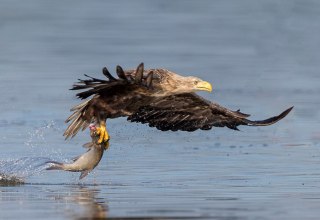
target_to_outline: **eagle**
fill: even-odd
[[[197,91],[203,91],[212,92],[212,87],[210,83],[193,76],[183,76],[163,68],[151,69],[144,69],[144,64],[140,63],[136,69],[124,70],[119,64],[116,68],[117,78],[112,75],[105,66],[102,70],[102,72],[106,79],[100,79],[85,75],[88,79],[80,80],[72,86],[71,90],[82,90],[75,95],[81,99],[88,99],[83,102],[71,108],[72,114],[67,118],[66,123],[71,122],[64,133],[66,139],[75,136],[80,129],[84,130],[92,123],[97,124],[99,138],[98,143],[109,142],[110,137],[106,128],[106,120],[121,117],[127,117],[127,121],[145,123],[162,131],[186,131],[191,132],[198,129],[205,130],[209,130],[214,127],[226,127],[234,130],[238,130],[238,126],[242,125],[251,126],[265,126],[273,124],[285,117],[291,111],[293,107],[289,108],[278,115],[264,120],[248,120],[249,115],[239,111],[232,111],[214,102],[209,101],[194,93]]]

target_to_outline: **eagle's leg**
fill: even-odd
[[[98,144],[102,144],[103,142],[105,145],[106,150],[109,146],[109,141],[110,137],[106,129],[106,124],[105,120],[101,120],[99,123],[99,127],[97,129],[97,134],[99,135]]]

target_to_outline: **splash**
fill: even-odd
[[[24,144],[28,149],[28,155],[25,156],[40,157],[54,157],[59,159],[62,160],[64,155],[61,150],[62,149],[55,147],[60,145],[62,145],[60,146],[67,144],[65,143],[59,142],[59,138],[61,138],[61,134],[62,128],[58,126],[56,122],[52,120],[40,126],[35,128],[28,132],[28,135]]]
[[[45,144],[45,146],[48,144],[45,137],[48,132],[51,132],[55,130],[56,123],[54,122],[56,121],[51,121],[41,126],[36,128],[28,133],[28,137],[29,136],[25,142],[24,143],[25,145],[30,147],[33,148],[43,147]]]
[[[23,158],[12,160],[0,161],[0,184],[1,186],[8,185],[16,185],[23,184],[26,178],[39,173],[43,171],[49,166],[45,163],[50,160],[50,158],[42,157],[23,157]]]

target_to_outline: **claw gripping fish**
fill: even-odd
[[[45,170],[61,170],[73,172],[81,172],[79,179],[81,179],[88,175],[98,164],[100,161],[103,155],[104,151],[108,148],[109,144],[109,142],[105,143],[105,142],[98,144],[99,135],[97,131],[98,131],[99,127],[98,129],[95,125],[90,125],[90,135],[92,139],[92,141],[84,145],[83,146],[89,150],[85,153],[73,159],[73,163],[62,163],[54,161],[49,161],[46,163],[51,165]]]

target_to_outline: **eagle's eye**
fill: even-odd
[[[197,80],[196,80],[194,81],[194,85],[196,85],[200,82]]]

